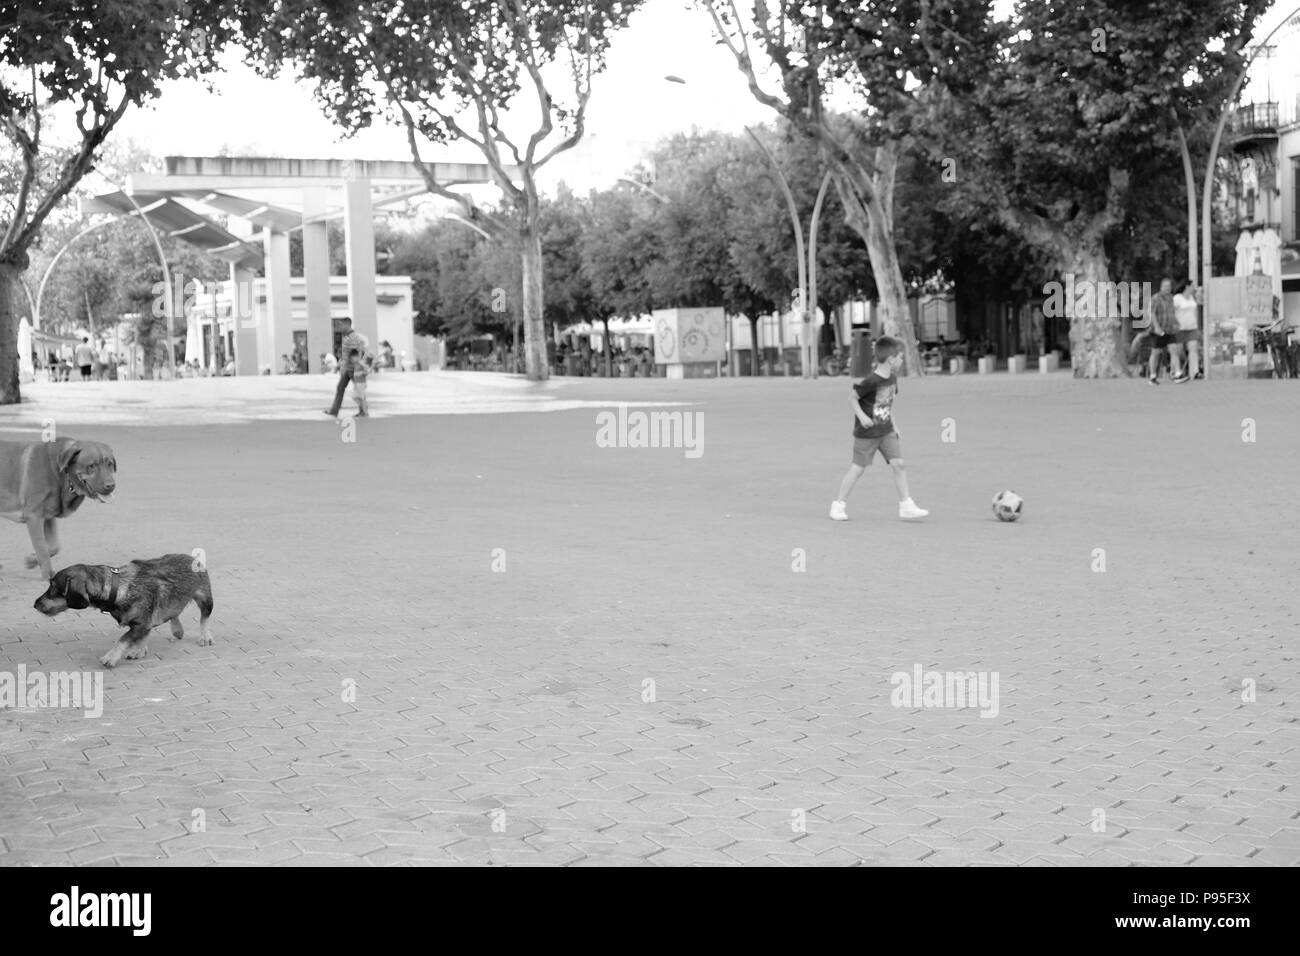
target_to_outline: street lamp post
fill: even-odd
[[[669,199],[646,184],[630,177],[619,177],[616,181],[631,185],[647,193],[652,196],[657,200],[665,204],[671,203]]]
[[[801,350],[802,378],[817,378],[817,347],[812,338],[817,305],[816,282],[816,237],[822,205],[832,176],[828,170],[824,175],[816,199],[810,222],[808,247],[805,253],[801,222],[791,188],[775,157],[749,126],[744,129],[768,159],[786,201],[794,231],[798,264],[799,286],[799,299],[803,332]]]
[[[831,178],[831,174],[828,169],[824,176],[817,195],[811,217],[809,231],[808,264],[809,297],[808,306],[808,314],[813,324],[813,335],[809,337],[809,348],[812,357],[810,378],[818,378],[819,342],[813,340],[818,332],[816,325],[818,307],[817,284],[817,264],[816,255],[818,230],[822,206]]]
[[[794,231],[798,271],[800,309],[803,314],[804,337],[806,341],[808,324],[807,317],[807,265],[801,225],[796,204],[787,180],[780,168],[774,155],[749,126],[745,126],[745,131],[765,155],[774,172],[776,180],[785,198]],[[809,377],[809,369],[804,361],[803,377]]]
[[[33,328],[41,329],[41,304],[48,281],[58,261],[69,248],[80,238],[93,231],[105,227],[116,220],[108,219],[84,228],[66,242],[58,251],[50,262],[43,275],[35,297],[32,302],[33,318]]]
[[[1237,97],[1252,62],[1272,37],[1279,30],[1300,15],[1300,7],[1282,19],[1256,46],[1244,65],[1224,103],[1209,150],[1203,186],[1202,207],[1202,236],[1201,240],[1203,307],[1202,347],[1203,353],[1203,371],[1206,381],[1210,379],[1211,354],[1210,349],[1210,291],[1209,284],[1212,277],[1212,261],[1211,222],[1213,181],[1222,134],[1229,115],[1234,111]]]
[[[167,330],[168,350],[168,360],[167,365],[172,379],[176,379],[175,368],[172,285],[170,270],[162,245],[152,224],[148,219],[145,211],[126,190],[122,189],[122,195],[126,197],[145,225],[158,253],[163,272],[164,294],[165,298],[164,311]]]
[[[162,246],[156,231],[147,216],[147,210],[143,209],[124,187],[119,187],[105,176],[107,182],[117,188],[127,200],[144,223],[157,252],[163,273],[164,293],[164,312],[166,319],[168,342],[168,366],[172,379],[175,380],[175,359],[173,317],[173,296],[170,269]],[[134,359],[134,345],[131,352]]]
[[[491,241],[492,236],[478,226],[466,219],[454,214],[449,213],[441,217],[442,218],[459,223],[473,230],[485,239]]]

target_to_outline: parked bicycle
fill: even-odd
[[[1300,343],[1292,342],[1292,336],[1300,326],[1284,326],[1281,319],[1268,325],[1253,327],[1255,352],[1268,354],[1273,368],[1273,377],[1278,378],[1300,378]]]

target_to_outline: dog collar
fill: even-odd
[[[112,582],[108,599],[109,607],[116,607],[120,577],[120,568],[110,567],[109,569],[112,576]]]
[[[93,493],[89,486],[79,480],[75,473],[71,472],[67,474],[68,482],[68,490],[70,494],[97,499],[98,496]]]

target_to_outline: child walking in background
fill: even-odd
[[[892,404],[897,391],[897,373],[903,365],[902,343],[887,336],[877,340],[874,347],[876,364],[870,374],[853,386],[854,446],[852,463],[841,484],[837,499],[831,504],[830,517],[834,520],[847,520],[846,500],[855,484],[879,451],[891,467],[899,499],[899,517],[905,520],[923,519],[929,512],[918,507],[911,499],[898,435],[894,428],[892,417]]]
[[[369,417],[367,396],[366,396],[369,367],[368,356],[364,355],[357,349],[351,349],[348,354],[348,359],[353,389],[353,395],[358,407],[357,417]]]

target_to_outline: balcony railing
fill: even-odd
[[[1232,126],[1233,133],[1238,136],[1258,135],[1262,133],[1275,133],[1279,124],[1279,103],[1275,101],[1238,107],[1234,112]]]

